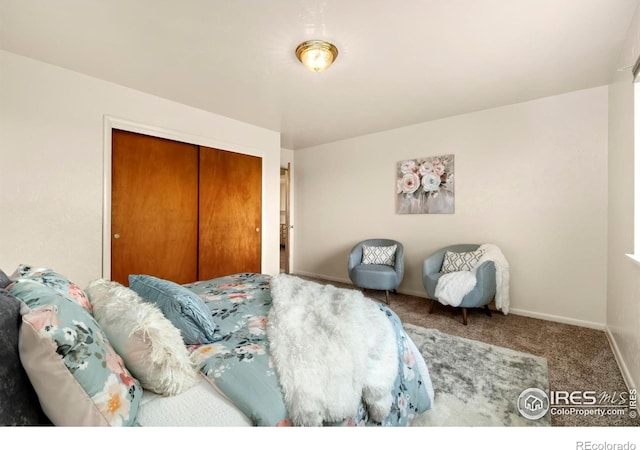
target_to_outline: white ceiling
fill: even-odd
[[[282,147],[296,149],[454,115],[609,83],[638,0],[195,0],[0,0],[0,48],[282,133]],[[339,55],[333,66],[325,72],[311,73],[298,62],[293,51],[301,41],[318,38],[329,40],[339,48]]]

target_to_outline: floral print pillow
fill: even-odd
[[[64,276],[48,268],[39,268],[21,263],[11,277],[14,280],[19,278],[28,279],[35,281],[51,288],[66,297],[70,297],[86,310],[92,313],[92,306],[83,290],[77,285],[69,280]]]
[[[136,418],[143,391],[140,384],[128,371],[121,357],[115,352],[100,326],[89,312],[73,300],[63,295],[54,288],[23,277],[8,286],[8,290],[30,307],[31,311],[22,316],[19,351],[23,366],[37,394],[43,410],[54,425],[63,426],[137,426]]]

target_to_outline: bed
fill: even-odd
[[[398,316],[386,305],[366,298],[358,291],[317,284],[296,278],[253,273],[240,273],[181,286],[200,298],[216,326],[214,342],[185,345],[198,373],[197,382],[177,395],[159,395],[129,380],[128,391],[131,398],[137,396],[134,425],[146,427],[167,426],[284,426],[299,425],[346,426],[407,426],[418,415],[431,408],[434,393],[426,363],[405,331]],[[307,364],[320,355],[348,356],[354,363],[335,365],[327,364],[322,368]],[[285,314],[292,314],[302,307],[302,318],[277,338],[275,323],[285,323]],[[392,335],[364,332],[372,323],[372,314],[384,318]],[[299,294],[304,291],[325,309],[329,303],[335,306],[331,324],[326,313],[305,304]],[[345,399],[344,388],[357,391],[357,403],[346,402],[338,408],[335,404]],[[362,328],[355,322],[343,326],[349,315],[349,308],[364,318]],[[318,345],[310,344],[300,337],[300,322]],[[385,345],[395,360],[391,365],[380,358]],[[65,279],[66,284],[61,290],[82,297],[72,283]],[[313,380],[296,385],[305,369]],[[291,356],[291,348],[304,347],[304,355]],[[282,290],[285,281],[295,287],[297,294]],[[384,386],[377,381],[385,377],[392,382]],[[29,298],[17,288],[13,288],[18,297]],[[280,281],[280,289],[275,291],[276,281]],[[285,363],[277,358],[295,360]],[[309,320],[317,322],[311,328]],[[322,291],[325,298],[315,294]],[[317,385],[323,387],[319,395]],[[280,307],[281,315],[274,314]],[[345,340],[350,334],[352,342]],[[119,379],[127,380],[121,373]]]

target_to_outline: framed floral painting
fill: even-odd
[[[396,210],[398,214],[441,214],[454,213],[454,155],[445,155],[399,161],[397,165],[397,201]]]

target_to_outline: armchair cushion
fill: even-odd
[[[362,264],[370,264],[394,266],[395,264],[395,260],[397,245],[385,246],[371,246],[363,244],[362,249],[363,256],[362,260]]]

